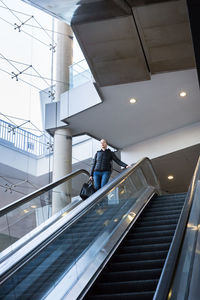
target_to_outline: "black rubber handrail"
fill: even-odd
[[[163,269],[161,275],[153,300],[167,299],[168,291],[169,293],[170,286],[178,257],[178,255],[184,235],[184,233],[189,215],[194,197],[196,189],[197,183],[200,177],[200,157],[199,157],[190,186],[188,191],[183,209],[179,219],[175,233],[168,253]]]
[[[17,200],[9,205],[6,206],[0,209],[0,217],[15,209],[33,199],[48,191],[65,182],[79,175],[80,174],[85,174],[89,176],[90,176],[89,172],[87,170],[83,169],[79,169],[77,170],[72,172],[66,175],[58,180],[46,185],[43,187]]]

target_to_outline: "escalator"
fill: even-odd
[[[65,299],[69,300],[82,299],[152,299],[162,284],[166,269],[170,269],[171,277],[174,266],[171,262],[176,260],[176,252],[172,246],[178,242],[175,248],[179,249],[182,235],[180,228],[184,228],[189,210],[189,194],[160,195],[159,183],[149,159],[144,158],[131,168],[126,170],[113,180],[86,200],[80,203],[65,213],[54,222],[50,222],[48,227],[38,232],[37,236],[6,257],[4,261],[0,261],[0,299],[35,299]],[[165,286],[164,296],[170,287]],[[166,298],[158,296],[157,300]]]
[[[112,257],[111,259],[84,299],[98,300],[109,299],[124,299],[149,300],[153,298],[162,270],[170,246],[185,199],[186,194],[177,194],[173,195],[154,197],[150,202],[135,224],[131,229]]]

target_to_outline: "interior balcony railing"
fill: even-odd
[[[24,153],[38,158],[43,156],[48,155],[51,153],[51,149],[50,136],[49,138],[45,135],[44,134],[39,136],[32,133],[16,126],[3,120],[0,120],[0,144],[10,148]]]
[[[70,66],[69,65],[70,83],[69,88],[71,89],[76,87],[89,81],[93,80],[93,77],[88,65],[85,59],[75,63]]]

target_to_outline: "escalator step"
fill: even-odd
[[[173,205],[179,204],[184,202],[186,200],[183,198],[176,198],[178,199],[169,198],[168,200],[162,199],[164,198],[157,197],[157,199],[154,199],[151,204],[152,205],[160,204],[163,203],[161,204],[166,205],[168,204],[170,205],[175,204]]]
[[[160,200],[160,199],[168,201],[168,200],[173,199],[181,199],[185,198],[186,193],[185,195],[185,193],[181,193],[177,194],[171,194],[161,195],[156,198],[155,197],[155,201]]]
[[[125,241],[126,245],[141,245],[162,243],[166,243],[171,242],[172,238],[172,236],[169,236],[165,237],[159,237],[149,238],[145,238],[141,239],[139,238],[132,240],[127,240]]]
[[[149,252],[131,253],[119,254],[115,257],[114,261],[116,262],[137,261],[146,260],[161,259],[165,258],[167,255],[168,251],[155,251],[153,252]]]
[[[173,224],[177,225],[178,218],[179,217],[170,219],[165,218],[167,219],[162,218],[162,220],[144,220],[141,222],[142,221],[138,220],[138,225],[142,223],[142,225],[145,226],[149,226],[160,225],[158,224],[163,225]]]
[[[163,259],[156,259],[154,260],[150,260],[131,262],[114,262],[109,265],[108,268],[109,271],[125,271],[138,270],[149,269],[153,269],[162,268],[163,265],[165,260]]]
[[[117,249],[116,253],[128,253],[132,252],[133,253],[144,252],[161,251],[168,250],[170,246],[170,243],[166,243],[158,244],[154,243],[156,244],[137,245],[127,246],[122,245],[119,249]]]
[[[172,206],[162,207],[164,206],[160,207],[155,207],[149,206],[148,210],[149,214],[151,212],[155,213],[153,212],[157,213],[158,211],[159,213],[166,212],[173,212],[177,211],[179,214],[180,210],[181,212],[182,206]]]
[[[158,203],[155,202],[151,203],[150,201],[149,206],[149,207],[154,208],[173,208],[171,209],[175,208],[173,209],[177,208],[181,208],[183,207],[183,203],[182,202],[170,203],[171,202],[167,203],[169,202],[165,203],[160,203],[156,202]]]
[[[147,232],[151,232],[156,231],[156,232],[164,230],[174,230],[176,229],[176,225],[174,224],[165,225],[149,226],[141,226],[143,225],[137,226],[137,223],[135,227],[134,225],[134,233]]]
[[[151,290],[155,290],[158,282],[158,279],[154,279],[150,280],[140,280],[134,281],[114,282],[110,282],[98,283],[95,290],[97,294],[112,294],[114,290],[115,292],[116,293],[125,293],[138,292],[142,292]]]
[[[140,238],[153,237],[160,237],[169,236],[173,236],[174,232],[174,230],[165,230],[161,231],[146,232],[146,231],[141,232],[137,232],[133,231],[133,233],[130,233],[129,236],[130,239],[136,238],[136,240],[139,236]]]
[[[148,211],[142,215],[144,216],[142,217],[150,216],[154,217],[159,216],[171,216],[178,215],[180,214],[180,210],[168,210],[166,211],[156,212]]]
[[[166,202],[162,201],[151,201],[153,202],[149,203],[149,207],[156,208],[160,207],[164,208],[171,207],[169,208],[174,207],[174,208],[178,207],[183,206],[184,201],[180,200],[182,201],[178,200],[180,201],[164,201]]]
[[[154,204],[158,204],[162,203],[164,205],[171,204],[169,205],[174,204],[179,204],[184,202],[185,200],[184,198],[180,198],[174,199],[173,198],[165,199],[159,196],[159,198],[158,196],[156,200],[155,198],[152,202],[152,206]]]
[[[96,295],[88,296],[87,299],[90,300],[125,300],[152,300],[154,295],[155,291],[147,291],[149,292],[131,293],[125,293],[115,294],[115,293],[108,295],[109,294]]]
[[[146,279],[158,279],[162,271],[161,267],[160,269],[156,269],[150,270],[152,269],[143,270],[139,270],[135,271],[131,270],[132,271],[111,272],[105,272],[104,271],[103,276],[101,276],[99,280],[102,281],[113,281],[111,282],[118,281],[128,281]]]
[[[177,223],[178,219],[180,214],[175,214],[173,215],[163,215],[159,216],[147,215],[142,217],[142,219],[138,220],[138,223],[141,223],[141,221],[144,222],[150,222],[148,221],[152,222],[153,225],[155,223],[153,222],[160,221],[165,221],[165,220],[170,222],[170,220],[174,221],[173,220]]]

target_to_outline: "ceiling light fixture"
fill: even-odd
[[[138,101],[134,98],[132,98],[129,100],[131,104],[134,104]]]
[[[173,175],[169,175],[168,178],[168,180],[173,180],[174,178],[174,176]]]
[[[184,91],[183,91],[182,92],[181,91],[179,95],[181,96],[179,97],[184,97],[188,94]]]

